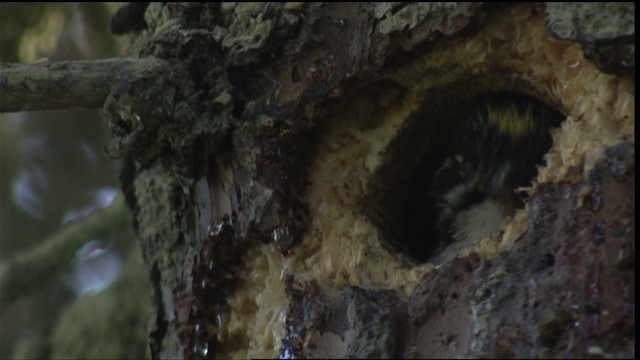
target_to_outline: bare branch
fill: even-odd
[[[10,303],[40,287],[67,266],[75,255],[76,251],[91,239],[101,238],[109,234],[117,233],[129,226],[131,217],[122,195],[119,195],[109,207],[93,213],[84,219],[67,225],[58,232],[46,239],[36,247],[14,257],[0,266],[0,310]]]
[[[88,61],[71,61],[51,62],[47,60],[41,61],[34,64],[0,64],[0,112],[8,112],[81,108],[98,108],[102,106],[112,85],[118,78],[129,75],[135,72],[157,67],[164,66],[166,62],[153,58],[137,59],[125,59],[117,58],[111,59]]]

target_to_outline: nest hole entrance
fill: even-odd
[[[412,263],[423,263],[434,259],[452,245],[459,236],[449,231],[447,227],[459,228],[443,211],[454,213],[465,211],[463,206],[470,208],[495,195],[491,184],[499,183],[506,187],[511,186],[503,195],[513,200],[515,208],[509,213],[498,220],[498,228],[506,216],[513,216],[516,210],[524,206],[524,195],[516,192],[516,188],[530,186],[537,174],[537,166],[544,165],[544,156],[551,147],[551,128],[557,128],[564,118],[563,114],[532,97],[519,93],[504,91],[491,91],[464,99],[457,96],[446,96],[460,92],[438,91],[424,98],[429,99],[406,119],[402,128],[386,149],[383,162],[370,181],[369,190],[360,203],[361,210],[380,231],[383,246]],[[516,109],[526,112],[528,106],[533,109],[534,121],[540,120],[535,116],[544,116],[544,121],[531,124],[521,124],[516,121],[512,125],[493,123],[496,128],[481,147],[478,143],[486,131],[487,103],[491,108],[513,103]],[[459,157],[461,153],[470,158],[450,168],[443,164]],[[477,125],[477,116],[485,117],[485,125]],[[485,236],[472,230],[471,238],[477,235],[479,240]],[[509,175],[514,172],[513,178],[500,175],[501,170]],[[453,174],[453,178],[443,175],[447,171]],[[466,191],[475,186],[479,191]],[[483,182],[477,178],[494,179]],[[479,206],[477,213],[485,212]],[[461,199],[448,202],[452,197]],[[529,153],[525,150],[536,148]],[[535,125],[530,130],[527,125]]]

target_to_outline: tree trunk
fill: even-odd
[[[125,161],[121,181],[150,272],[154,295],[149,347],[153,358],[278,357],[540,357],[631,356],[634,348],[635,211],[634,196],[634,62],[627,57],[633,42],[633,5],[563,7],[527,4],[484,7],[478,4],[322,3],[151,3],[144,14],[146,29],[138,34],[132,47],[134,57],[159,59],[171,65],[144,69],[118,78],[103,105],[114,136],[106,152]],[[562,112],[567,118],[553,136],[554,143],[528,192],[527,206],[503,222],[499,234],[473,244],[448,248],[448,258],[436,264],[433,260],[435,229],[423,220],[424,185],[435,170],[435,162],[456,112],[478,95],[498,91],[526,94]],[[584,20],[595,14],[623,25],[602,35]],[[143,19],[139,13],[115,18],[120,27],[138,29]]]
[[[150,5],[146,15],[148,30],[137,42],[138,56],[163,58],[174,65],[167,73],[142,73],[114,86],[105,107],[115,133],[110,152],[128,159],[123,184],[152,274],[155,312],[150,342],[153,358],[268,357],[457,357],[512,357],[582,356],[601,353],[628,357],[633,349],[633,295],[633,258],[633,197],[633,78],[628,75],[607,75],[583,58],[577,43],[554,39],[544,25],[544,6],[526,5],[482,9],[479,5],[387,4],[237,4],[214,5],[186,4]],[[457,258],[436,268],[410,252],[429,250],[430,228],[423,226],[420,247],[397,246],[409,197],[417,196],[421,175],[412,159],[427,169],[450,109],[480,93],[499,90],[525,93],[559,109],[568,116],[530,194],[529,206],[504,223],[500,234],[453,253]],[[565,19],[548,9],[546,20],[551,28]],[[593,127],[608,131],[606,136],[592,140]],[[599,109],[599,98],[608,98],[609,110]]]

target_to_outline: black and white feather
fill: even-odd
[[[530,98],[512,94],[493,94],[477,101],[466,115],[462,116],[456,124],[451,136],[448,154],[435,172],[431,182],[430,195],[436,207],[438,243],[440,249],[453,242],[469,243],[496,234],[505,217],[514,215],[516,210],[525,204],[516,189],[530,185],[551,144],[550,127],[557,126],[562,119],[561,114]]]

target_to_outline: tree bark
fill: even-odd
[[[555,26],[573,14],[540,4],[482,6],[477,4],[249,3],[151,3],[143,15],[116,21],[124,29],[143,29],[132,46],[133,57],[160,59],[170,65],[143,69],[117,78],[103,106],[113,134],[107,153],[124,159],[122,185],[151,275],[153,306],[150,336],[151,358],[284,357],[540,357],[631,356],[634,345],[634,214],[634,103],[635,85],[625,51],[609,53],[605,38],[575,40],[565,34],[584,33],[583,20],[571,23],[581,31],[561,31]],[[415,214],[425,207],[422,195],[454,116],[475,96],[494,91],[516,92],[533,97],[568,115],[528,192],[527,206],[502,224],[500,233],[468,246],[451,248],[452,260],[437,265],[413,252],[434,246],[427,214]],[[583,47],[605,48],[608,58],[597,66],[584,57]],[[620,18],[614,23],[629,24],[629,8],[624,6],[602,16]],[[626,43],[628,31],[612,31],[612,44]],[[410,231],[416,243],[398,243]]]
[[[607,312],[633,300],[623,295],[612,302],[584,288],[622,281],[612,292],[623,293],[629,271],[617,272],[607,260],[591,258],[590,234],[583,234],[568,242],[563,234],[569,227],[618,222],[630,224],[633,206],[618,214],[575,210],[580,219],[552,227],[552,216],[579,203],[577,189],[590,184],[610,200],[634,196],[629,180],[611,183],[608,175],[593,181],[597,168],[624,168],[622,178],[628,180],[634,157],[627,146],[613,162],[598,160],[598,151],[630,137],[629,106],[633,88],[629,77],[619,77],[610,91],[619,94],[609,120],[620,125],[613,137],[566,155],[561,144],[577,136],[588,137],[578,118],[604,116],[596,107],[576,107],[582,94],[596,91],[591,82],[601,72],[582,58],[577,45],[553,40],[544,27],[543,7],[527,5],[483,9],[475,5],[387,4],[251,4],[221,5],[169,4],[163,7],[152,5],[147,11],[148,37],[139,55],[171,59],[175,66],[162,80],[137,78],[112,92],[105,106],[114,130],[113,153],[133,157],[132,177],[123,183],[136,219],[146,259],[151,266],[156,317],[150,339],[153,358],[272,357],[368,357],[483,356],[543,357],[554,353],[576,357],[598,352],[628,355],[633,347],[627,340],[604,341],[595,346],[574,346],[571,339],[586,339],[628,328],[628,312],[616,313],[614,323],[626,325],[574,329],[573,323],[588,321],[591,297]],[[435,270],[431,264],[416,264],[409,253],[389,249],[385,242],[402,230],[403,220],[393,221],[418,190],[421,173],[409,159],[420,157],[425,168],[446,122],[421,121],[443,117],[474,94],[498,90],[516,91],[534,96],[568,114],[567,125],[530,195],[530,207],[505,224],[499,236],[455,253],[459,258]],[[563,282],[581,305],[577,314],[556,287]],[[619,245],[628,249],[634,231],[626,226],[624,240],[600,248],[607,253]],[[576,244],[589,260],[576,264],[566,252]],[[143,97],[146,104],[121,115],[122,104],[135,104]],[[564,72],[567,61],[581,66],[581,76]],[[578,187],[564,188],[550,184],[569,180]],[[590,275],[585,278],[572,277],[574,266]],[[454,324],[440,314],[455,314],[461,320]]]

